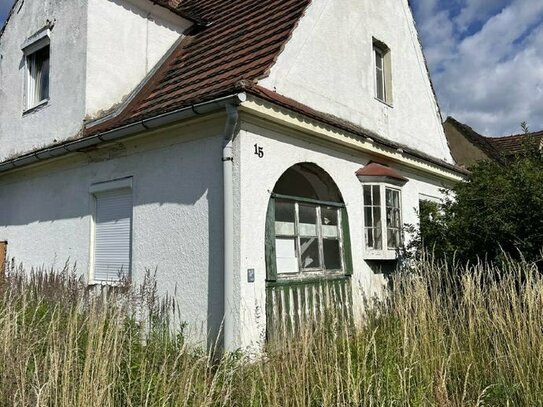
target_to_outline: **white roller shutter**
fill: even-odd
[[[131,258],[132,201],[132,189],[120,189],[112,191],[96,193],[95,243],[94,266],[94,282],[111,282],[118,281],[121,275],[128,276],[130,272]]]

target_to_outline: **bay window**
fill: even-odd
[[[396,258],[396,253],[403,243],[402,238],[402,210],[401,187],[408,181],[392,168],[376,163],[371,163],[358,171],[357,175],[362,184],[363,194],[365,255],[365,259],[382,259],[386,260]]]
[[[401,191],[388,187],[383,184],[379,185],[364,185],[364,214],[365,236],[366,248],[373,250],[394,250],[399,249],[402,243],[401,234]]]

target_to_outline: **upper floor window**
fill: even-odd
[[[390,49],[383,43],[374,39],[373,43],[373,47],[375,70],[375,97],[379,100],[390,105],[392,104],[392,91],[391,60]]]
[[[26,42],[23,48],[25,59],[25,110],[31,109],[48,101],[49,97],[50,73],[50,50],[49,29],[44,29],[33,36]]]
[[[50,48],[48,45],[28,56],[27,57],[27,109],[34,107],[43,102],[49,99]]]

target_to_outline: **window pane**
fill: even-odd
[[[292,274],[298,273],[298,258],[296,253],[296,249],[295,238],[281,238],[276,240],[276,252],[277,268],[277,272],[281,274]]]
[[[377,49],[375,49],[375,55],[376,63],[376,67],[382,69],[383,67],[383,55],[381,51]]]
[[[373,225],[373,217],[372,215],[373,211],[371,207],[366,207],[364,210],[364,223],[366,227],[372,227]]]
[[[387,207],[395,208],[399,208],[400,207],[399,202],[399,191],[386,188],[386,203]]]
[[[373,204],[372,195],[372,186],[367,186],[367,185],[363,187],[364,193],[364,205],[369,206]]]
[[[379,70],[377,70],[376,75],[376,97],[380,100],[384,100],[384,91],[383,72]]]
[[[379,206],[381,205],[380,191],[380,187],[378,185],[374,185],[373,188],[373,195],[374,205]]]
[[[275,206],[275,217],[276,221],[285,222],[290,222],[295,223],[295,207],[294,203],[282,201],[276,201]]]
[[[309,205],[303,204],[299,204],[299,232],[300,236],[317,236],[317,210],[316,206]]]
[[[400,231],[397,229],[388,229],[387,232],[387,245],[389,249],[395,249],[400,247]]]
[[[321,208],[321,212],[322,224],[325,225],[338,225],[338,210],[333,208]]]
[[[377,250],[381,250],[383,246],[382,237],[382,230],[380,226],[376,228],[374,228],[374,245],[373,247]]]
[[[365,233],[366,242],[366,246],[369,248],[374,248],[373,229],[371,228],[367,228],[365,229],[366,235]]]
[[[29,74],[27,94],[28,100],[28,107],[32,107],[49,97],[49,46],[46,46],[28,57],[27,61]]]
[[[316,269],[321,268],[319,257],[319,246],[317,238],[300,238],[300,250],[302,269]]]
[[[338,219],[339,219],[338,213],[338,209],[334,208],[330,208],[322,207],[321,212],[322,236],[326,238],[335,238],[339,237]]]
[[[373,210],[373,219],[374,221],[372,225],[370,225],[376,228],[381,228],[381,208],[379,207],[374,207]]]
[[[325,269],[330,270],[342,270],[340,245],[338,240],[326,239],[323,242],[324,255]]]
[[[50,62],[48,52],[46,56],[43,60],[40,72],[41,76],[40,85],[40,93],[39,97],[41,101],[49,98],[49,66]]]
[[[295,204],[290,202],[280,201],[275,201],[275,229],[276,235],[281,236],[295,236]]]

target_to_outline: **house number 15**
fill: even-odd
[[[262,147],[257,144],[255,144],[254,147],[255,148],[254,153],[256,155],[260,158],[262,159],[264,156],[264,152],[263,147]]]

